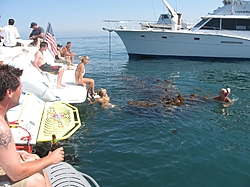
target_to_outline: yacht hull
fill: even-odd
[[[114,30],[122,40],[125,46],[130,59],[141,58],[145,57],[148,58],[152,57],[185,58],[196,59],[200,58],[209,59],[207,58],[218,59],[250,59],[250,40],[242,37],[237,37],[224,34],[212,33],[197,33],[186,30],[180,31],[163,31],[133,30],[121,30]]]

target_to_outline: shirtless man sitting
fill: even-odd
[[[33,64],[38,70],[40,72],[43,74],[44,74],[44,71],[47,72],[58,75],[57,76],[57,83],[56,88],[62,88],[67,86],[63,84],[62,83],[62,77],[65,69],[60,66],[52,66],[48,64],[44,61],[44,56],[43,52],[47,50],[48,46],[48,44],[47,42],[43,42],[40,44],[40,48],[35,54],[35,59]]]
[[[61,55],[64,57],[66,57],[70,58],[71,62],[71,65],[74,66],[74,59],[76,55],[77,54],[72,53],[71,48],[71,42],[67,42],[66,46],[64,47],[63,48],[61,52]]]
[[[13,136],[9,125],[6,116],[7,111],[12,108],[18,105],[20,96],[22,92],[22,84],[20,80],[23,70],[14,67],[9,65],[2,65],[0,68],[0,138],[0,186],[31,187],[51,187],[50,182],[46,173],[43,169],[50,165],[60,163],[64,158],[64,152],[62,147],[57,149],[54,151],[49,153],[48,156],[39,159],[39,157],[33,154],[29,154],[26,152],[17,152]]]

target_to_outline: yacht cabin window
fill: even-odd
[[[214,18],[210,20],[203,26],[202,27],[201,29],[208,30],[220,30],[220,19],[218,18]]]
[[[222,22],[222,29],[233,30],[250,30],[250,20],[248,19],[223,19]]]
[[[250,20],[248,19],[227,19],[213,18],[206,23],[206,24],[201,27],[201,29],[206,30],[250,30]],[[199,26],[203,24],[205,22],[199,22],[195,27],[198,27],[198,24],[200,25]]]

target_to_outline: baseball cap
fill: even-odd
[[[32,27],[37,25],[37,23],[33,22],[32,21],[30,28],[32,28]]]

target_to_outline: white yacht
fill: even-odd
[[[201,18],[201,21],[191,29],[178,29],[178,15],[168,3],[166,0],[162,0],[168,9],[171,15],[172,23],[171,29],[154,29],[150,28],[146,29],[137,29],[133,27],[128,27],[128,21],[126,26],[121,25],[126,22],[117,20],[115,25],[119,25],[118,27],[110,27],[103,29],[111,32],[113,31],[117,33],[123,42],[130,58],[152,57],[179,58],[186,58],[195,59],[199,58],[222,59],[250,59],[250,55],[249,51],[250,47],[250,1],[236,0],[223,0],[223,6],[218,8],[211,13]],[[108,25],[112,25],[110,22],[106,21]]]

